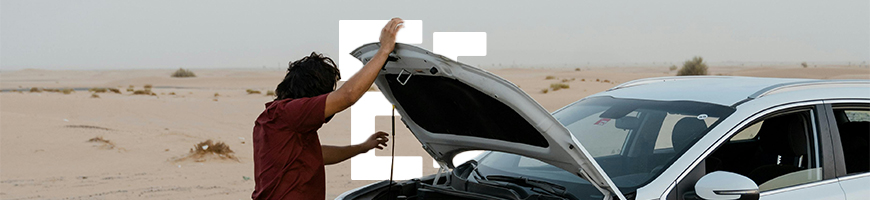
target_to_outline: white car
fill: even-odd
[[[448,169],[423,178],[391,183],[387,181],[378,182],[346,192],[336,199],[848,199],[870,199],[870,154],[870,82],[863,80],[820,80],[711,76],[666,77],[635,80],[579,100],[551,114],[515,85],[489,72],[448,59],[415,46],[398,44],[394,53],[376,80],[377,85],[402,116],[404,122],[431,156]],[[351,53],[364,63],[371,59],[379,47],[369,43]],[[452,163],[452,157],[466,150],[488,150],[475,159],[464,163]]]

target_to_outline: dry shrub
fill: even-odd
[[[277,96],[275,92],[271,90],[269,90],[266,92],[266,96]]]
[[[64,94],[70,94],[75,91],[72,90],[74,89],[69,88],[65,88],[60,91]]]
[[[87,142],[98,143],[99,147],[102,149],[111,149],[115,148],[115,147],[114,143],[101,137],[102,136],[97,136],[99,137],[90,138],[92,139],[87,140]]]
[[[214,96],[215,97],[219,97],[220,96],[219,93],[215,93]]]
[[[572,80],[566,79],[562,79],[561,82],[563,82],[563,83],[571,81]]]
[[[581,69],[579,68],[575,68],[574,71],[581,71]]]
[[[152,92],[149,90],[136,90],[132,93],[135,95],[152,95]]]
[[[196,77],[196,76],[192,71],[181,68],[180,68],[174,72],[171,76],[171,77],[180,78],[192,77]]]
[[[129,92],[134,92],[134,88],[127,88],[126,91]]]
[[[91,88],[90,87],[89,92],[101,93],[104,93],[108,91],[106,88]]]
[[[556,91],[562,89],[567,89],[571,87],[567,84],[561,83],[554,83],[550,85],[550,89],[553,89],[551,90]]]
[[[596,82],[600,82],[600,79],[596,79]]]
[[[215,143],[210,139],[203,142],[198,143],[190,150],[188,154],[182,157],[173,159],[177,162],[187,160],[192,160],[196,162],[203,162],[207,161],[210,157],[213,159],[228,160],[232,160],[239,161],[232,151],[229,146],[222,142]]]
[[[709,73],[707,72],[708,68],[707,65],[703,62],[703,58],[697,56],[693,58],[693,59],[685,61],[683,67],[678,71],[677,76],[681,76],[702,75],[706,75]]]
[[[42,92],[42,89],[36,87],[32,87],[30,90],[31,93],[35,93],[34,92],[38,93]]]
[[[546,75],[545,80],[549,80],[556,79],[556,77],[552,76],[547,76]]]
[[[802,62],[801,65],[803,68],[807,68],[808,66],[808,64],[806,62]]]
[[[673,71],[677,70],[677,66],[673,65],[669,67],[669,71]]]
[[[261,92],[257,90],[249,89],[248,89],[245,91],[249,94],[261,94]]]
[[[121,93],[119,89],[115,88],[107,88],[108,90],[114,93],[120,94]]]
[[[176,95],[176,93],[174,92],[170,92],[169,95]]]
[[[610,80],[605,79],[604,81],[601,81],[605,83],[610,83]]]
[[[91,98],[100,98],[100,96],[98,94],[94,93],[91,95]]]
[[[148,84],[144,85],[145,90],[146,89],[150,89],[149,90],[153,87],[151,84]]]
[[[581,81],[585,82],[585,79],[581,79]]]
[[[545,88],[541,90],[541,93],[546,94],[549,92],[549,89]]]

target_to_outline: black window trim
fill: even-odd
[[[836,175],[834,176],[841,178],[854,176],[859,175],[867,175],[868,172],[861,173],[847,174],[845,166],[845,159],[838,126],[833,110],[835,108],[849,108],[870,109],[866,105],[859,102],[849,103],[847,102],[841,103],[825,103],[824,105],[825,111],[827,118],[830,134],[830,138],[832,145],[833,149],[833,153],[834,163],[836,167]]]
[[[846,171],[842,163],[837,162],[838,160],[842,161],[842,154],[839,154],[839,160],[837,153],[839,148],[841,153],[842,149],[839,145],[839,142],[833,142],[835,141],[839,141],[839,135],[835,134],[836,130],[836,127],[831,127],[831,122],[833,119],[833,114],[829,104],[817,104],[815,107],[817,118],[818,128],[819,134],[817,140],[821,147],[820,151],[823,170],[823,180],[833,179],[838,177],[839,173]]]

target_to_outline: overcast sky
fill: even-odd
[[[516,63],[525,65],[642,62],[681,62],[694,56],[702,56],[710,62],[849,62],[858,63],[870,60],[870,0],[829,1],[769,1],[747,0],[717,1],[638,1],[632,2],[592,1],[472,1],[352,1],[348,2],[314,1],[66,1],[1,0],[0,5],[0,70],[12,70],[26,68],[55,69],[131,69],[154,68],[235,68],[286,67],[286,63],[316,50],[337,58],[338,44],[338,20],[388,19],[397,15],[405,19],[423,20],[423,48],[431,49],[432,32],[487,32],[488,55],[484,57],[459,57],[462,62],[485,66],[495,63]]]

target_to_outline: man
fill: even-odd
[[[402,19],[392,18],[382,30],[379,40],[380,48],[376,56],[335,91],[336,84],[340,77],[338,68],[330,58],[314,53],[290,64],[286,76],[276,89],[277,100],[266,103],[266,108],[256,120],[253,133],[255,180],[255,189],[252,195],[252,199],[325,199],[325,178],[324,165],[334,164],[375,148],[382,149],[387,145],[387,133],[377,132],[361,144],[346,146],[333,146],[321,145],[316,131],[335,114],[353,105],[371,86],[381,68],[385,63],[389,54],[394,48],[396,35],[403,23]]]

